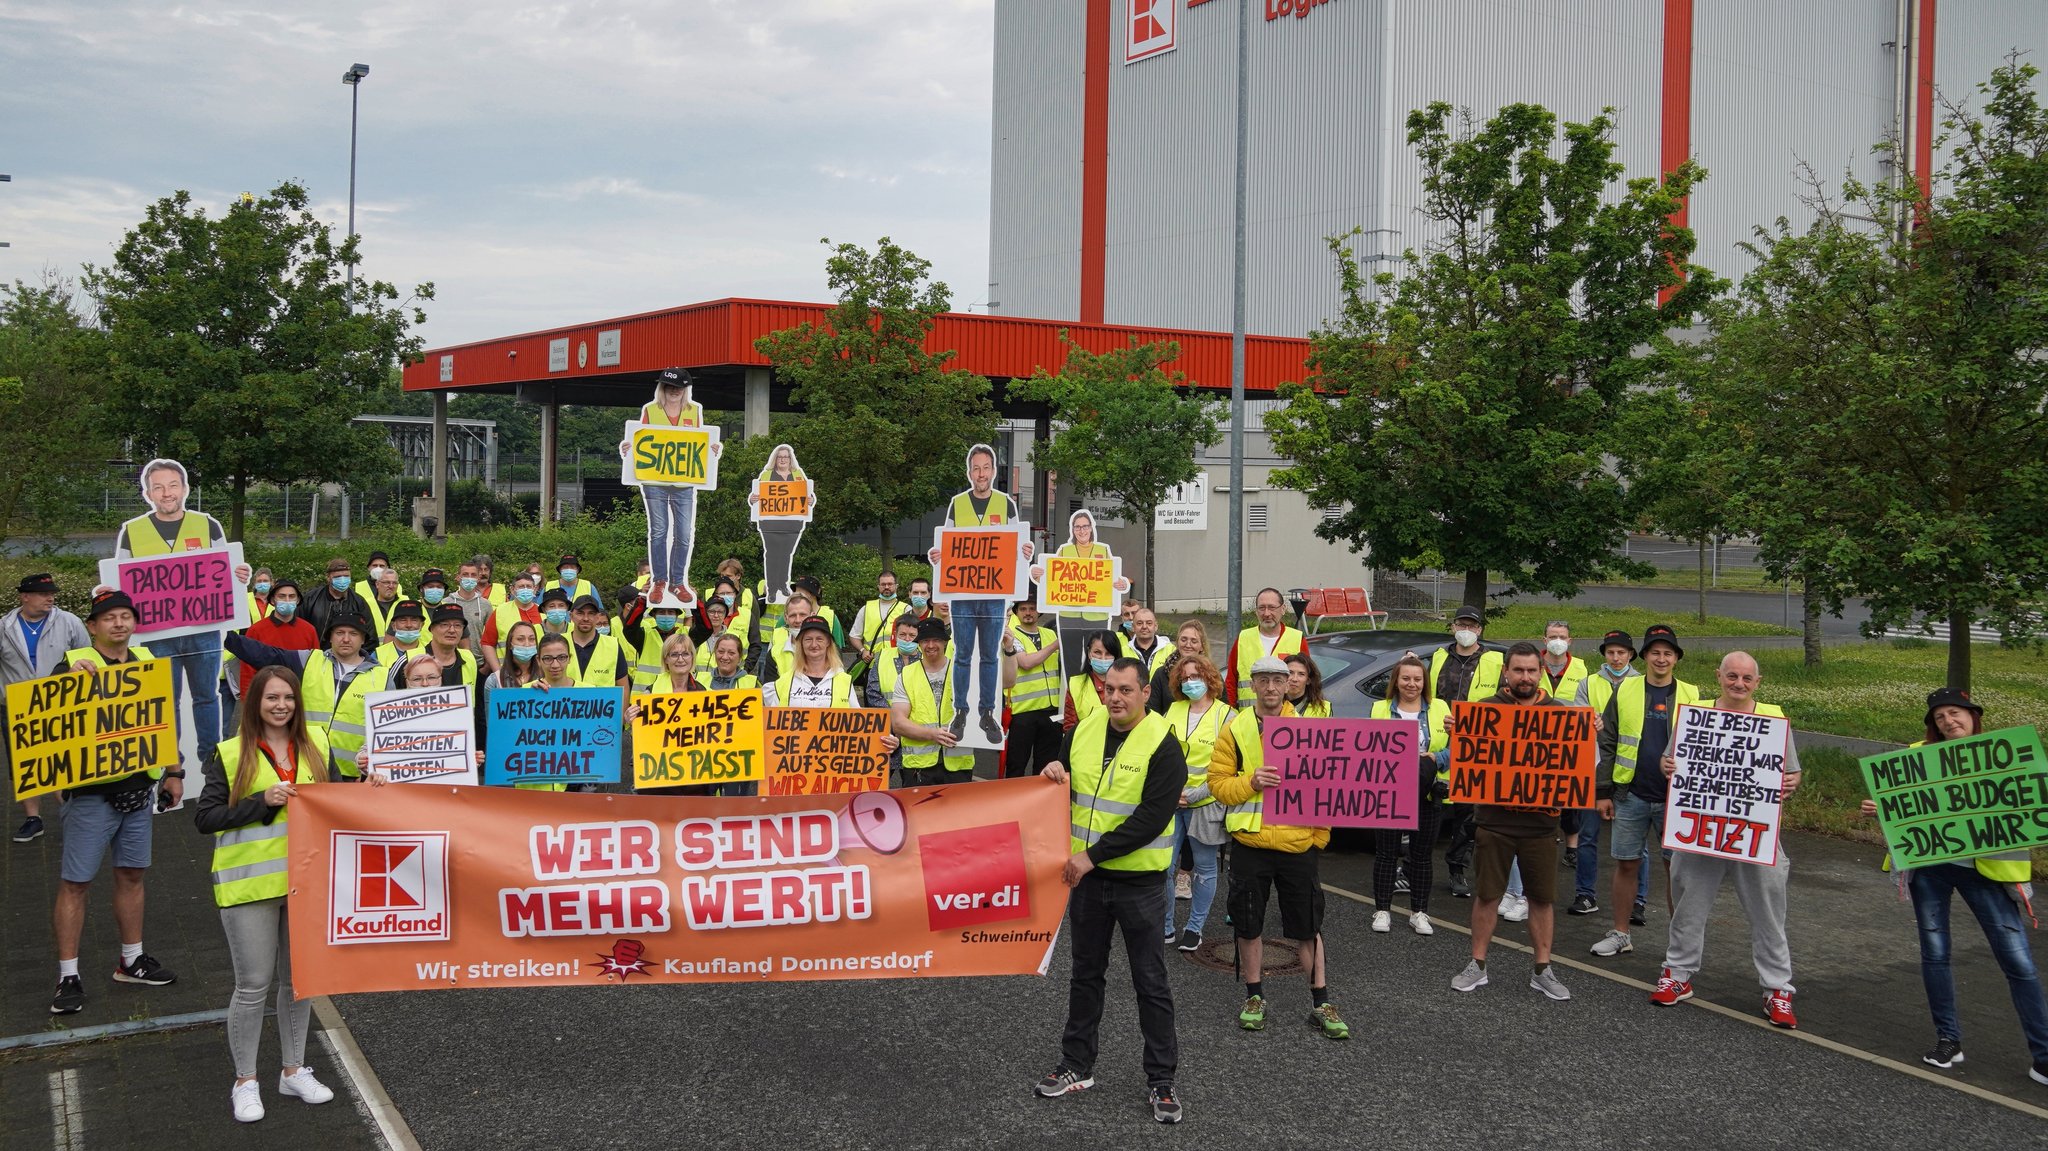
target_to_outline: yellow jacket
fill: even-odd
[[[1219,803],[1227,807],[1243,804],[1251,800],[1258,790],[1252,783],[1252,773],[1262,754],[1255,749],[1249,771],[1242,761],[1233,725],[1226,725],[1218,738],[1210,759],[1208,781],[1211,793]],[[1251,847],[1293,853],[1327,846],[1330,836],[1329,828],[1312,828],[1278,824],[1267,818],[1258,832],[1232,832],[1236,841]],[[1283,704],[1283,714],[1294,714],[1291,705]]]

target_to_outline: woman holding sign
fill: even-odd
[[[670,694],[687,691],[702,690],[694,674],[696,670],[696,648],[686,633],[671,633],[662,643],[660,650],[660,670],[646,687],[635,687],[635,694]]]
[[[296,675],[281,666],[267,666],[254,674],[248,695],[251,710],[240,736],[221,741],[203,767],[204,786],[195,811],[199,831],[216,836],[212,864],[214,896],[228,941],[236,981],[227,1016],[228,1038],[236,1074],[230,1102],[237,1122],[256,1122],[265,1116],[256,1074],[260,1038],[271,986],[276,985],[276,1009],[283,1064],[277,1090],[313,1105],[330,1101],[334,1095],[303,1062],[312,1000],[293,1000],[287,915],[287,808],[299,785],[326,782],[330,777],[330,749],[323,733],[307,724]]]
[[[1194,861],[1189,920],[1179,935],[1179,951],[1198,951],[1217,889],[1221,846],[1228,839],[1223,810],[1210,792],[1207,775],[1215,743],[1236,712],[1224,702],[1222,674],[1205,655],[1183,655],[1172,668],[1175,684],[1173,700],[1164,715],[1184,754],[1188,767],[1188,779],[1173,828],[1172,857],[1178,859],[1183,835],[1190,845]],[[1166,938],[1174,938],[1176,869],[1166,869],[1167,901]]]
[[[1373,932],[1390,931],[1391,908],[1401,861],[1401,836],[1409,836],[1406,866],[1411,906],[1410,925],[1417,934],[1430,935],[1435,931],[1427,913],[1432,882],[1432,850],[1438,834],[1448,790],[1448,729],[1451,709],[1445,701],[1427,697],[1427,666],[1420,657],[1410,654],[1395,663],[1390,679],[1392,696],[1374,702],[1369,716],[1375,719],[1401,718],[1418,724],[1418,746],[1426,749],[1420,773],[1421,789],[1417,828],[1412,831],[1382,829],[1375,832]]]
[[[1923,983],[1938,1037],[1934,1048],[1922,1056],[1923,1062],[1944,1070],[1964,1061],[1951,960],[1952,940],[1950,925],[1951,895],[1959,893],[1982,929],[2006,981],[2029,1050],[2031,1079],[2048,1085],[2048,1004],[2028,940],[2031,852],[2020,850],[1904,870],[1903,882],[1911,897],[1918,926]],[[1923,738],[1911,747],[1968,739],[1983,733],[1983,708],[1962,691],[1943,687],[1928,695]],[[1877,802],[1866,798],[1860,806],[1865,818],[1877,815]]]
[[[776,445],[757,479],[754,490],[747,499],[762,542],[765,594],[769,602],[780,602],[788,593],[793,555],[808,523],[815,498],[806,485],[800,511],[793,512],[762,504],[763,484],[787,485],[807,479],[798,465],[792,448],[787,443]]]

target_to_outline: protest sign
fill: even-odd
[[[539,690],[494,690],[489,697],[489,714],[486,719],[486,759],[483,781],[488,785],[514,785],[524,783],[618,783],[621,772],[622,701],[618,688],[596,687]]]
[[[1416,724],[1403,719],[1365,720],[1283,717],[1265,720],[1262,727],[1263,762],[1281,772],[1280,784],[1263,792],[1263,814],[1268,821],[1298,826],[1409,829],[1418,827],[1420,790]]]
[[[671,427],[630,421],[625,424],[628,448],[622,473],[622,481],[631,486],[656,485],[711,489],[716,487],[717,455],[713,448],[719,443],[720,429],[714,425],[698,427]]]
[[[2016,727],[1864,758],[1858,762],[1869,791],[1877,803],[1879,820],[1895,867],[1910,868],[2048,845],[2048,763],[2036,728]]]
[[[392,783],[478,784],[474,730],[474,709],[469,685],[421,688],[369,693],[365,700],[367,771],[385,776]]]
[[[768,605],[776,605],[764,619],[780,621],[779,607],[788,597],[794,555],[812,515],[815,495],[797,460],[793,449],[787,443],[775,445],[755,482],[748,500],[753,521],[762,544],[762,583]]]
[[[231,629],[238,630],[249,626],[248,598],[235,571],[244,564],[241,544],[232,542],[224,546],[133,558],[100,560],[100,583],[125,591],[135,603],[137,642]]]
[[[1787,719],[1688,704],[1678,707],[1671,751],[1676,768],[1669,782],[1669,797],[1662,847],[1769,867],[1777,861],[1783,777],[1791,722]],[[1639,765],[1639,770],[1662,770],[1658,765]]]
[[[1038,607],[1044,612],[1084,612],[1109,614],[1120,611],[1122,595],[1116,588],[1121,566],[1120,558],[1074,558],[1056,555],[1046,557],[1043,562],[1043,575],[1038,584]]]
[[[1596,759],[1591,709],[1562,706],[1524,706],[1454,700],[1450,752],[1450,802],[1550,810],[1592,807]]]
[[[762,780],[765,769],[764,707],[761,690],[757,688],[728,691],[643,695],[633,697],[640,710],[633,727],[635,789],[736,783]]]
[[[1013,600],[1021,597],[1024,566],[1021,549],[1027,538],[1025,524],[990,527],[937,528],[937,565],[934,571],[934,600],[947,603],[962,599],[984,599]]]
[[[7,750],[17,800],[85,785],[105,783],[146,770],[176,767],[179,759],[173,716],[170,665],[168,659],[155,659],[80,672],[69,672],[7,685]]]
[[[889,730],[890,713],[880,709],[779,707],[769,710],[766,720],[768,748],[765,794],[781,796],[882,790],[888,787],[889,754],[881,739]]]
[[[530,792],[511,789],[308,787],[293,801],[288,847],[294,989],[298,996],[410,989],[1044,974],[1068,899],[1059,875],[1070,851],[1065,789],[1023,778],[937,789],[909,801],[889,792],[729,799]]]

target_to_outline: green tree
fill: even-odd
[[[1622,458],[1621,473],[1627,483],[1627,508],[1666,535],[1695,541],[1699,550],[1697,621],[1704,623],[1708,614],[1708,548],[1713,540],[1729,533],[1736,525],[1741,506],[1730,470],[1741,462],[1736,454],[1740,427],[1715,415],[1711,403],[1677,387],[1649,392],[1628,405],[1621,419],[1622,443],[1631,449]]]
[[[1045,403],[1063,428],[1033,451],[1034,463],[1068,478],[1081,494],[1106,498],[1114,515],[1143,524],[1145,542],[1142,593],[1146,600],[1157,600],[1154,525],[1156,509],[1173,487],[1193,479],[1198,471],[1195,456],[1220,439],[1218,404],[1188,389],[1184,374],[1164,367],[1179,357],[1178,343],[1131,340],[1128,346],[1097,354],[1075,345],[1063,329],[1064,365],[1057,375],[1041,369],[1030,378],[1011,382],[1010,395]]]
[[[1694,236],[1667,221],[1704,172],[1689,161],[1659,181],[1639,177],[1621,184],[1610,113],[1559,128],[1555,115],[1537,105],[1508,105],[1483,126],[1439,102],[1407,117],[1407,140],[1423,163],[1425,249],[1403,253],[1403,272],[1366,277],[1345,236],[1332,237],[1343,304],[1337,321],[1311,335],[1310,379],[1281,388],[1285,406],[1266,416],[1277,450],[1295,462],[1273,478],[1342,513],[1318,526],[1318,535],[1370,550],[1378,564],[1417,572],[1428,557],[1465,577],[1465,600],[1483,604],[1490,572],[1503,573],[1513,591],[1569,595],[1595,575],[1641,570],[1616,553],[1627,526],[1622,485],[1602,464],[1636,388],[1660,376],[1673,352],[1667,330],[1682,325],[1719,288],[1713,276],[1689,262]]]
[[[956,353],[925,348],[935,318],[950,307],[948,286],[930,279],[930,263],[883,237],[872,252],[851,243],[832,245],[825,269],[838,301],[821,324],[806,323],[760,337],[755,346],[792,387],[791,397],[810,417],[797,425],[793,442],[808,476],[831,496],[819,503],[817,530],[879,529],[884,565],[893,562],[893,526],[905,519],[921,515],[964,486],[964,458],[968,446],[994,438],[995,415],[986,378],[948,366]]]
[[[252,482],[358,482],[380,480],[397,468],[381,429],[350,424],[377,395],[392,364],[419,353],[420,340],[409,331],[426,318],[416,302],[432,298],[432,285],[422,284],[402,303],[393,285],[346,275],[357,256],[353,237],[336,245],[327,226],[309,212],[306,188],[287,181],[261,198],[247,197],[213,218],[181,190],[154,203],[104,267],[88,265],[84,280],[109,339],[110,385],[103,410],[109,429],[133,440],[137,454],[176,457],[205,482],[225,485],[230,493],[229,538],[241,538],[247,489]]]
[[[0,540],[18,530],[59,529],[77,525],[67,522],[82,481],[96,479],[117,451],[95,425],[95,412],[103,401],[104,335],[88,325],[72,304],[72,284],[47,273],[41,284],[0,286],[0,457],[17,461],[17,465],[0,470]]]
[[[1921,615],[1949,626],[1948,684],[1967,689],[1971,676],[1970,626],[1987,621],[2011,642],[2040,634],[2048,579],[2048,289],[2048,119],[2035,90],[2036,69],[2011,59],[1980,86],[1982,115],[1948,104],[1938,145],[1948,159],[1932,180],[1941,193],[1923,201],[1913,180],[1898,187],[1847,182],[1838,200],[1816,194],[1817,222],[1796,234],[1782,220],[1753,245],[1760,260],[1731,302],[1713,316],[1715,385],[1731,404],[1749,412],[1760,452],[1796,478],[1777,517],[1804,521],[1792,542],[1827,579],[1820,592],[1837,611],[1844,595],[1861,595],[1870,615],[1866,632],[1898,627]],[[1783,542],[1765,561],[1783,564],[1790,548]],[[1869,227],[1870,219],[1901,221],[1900,228]]]

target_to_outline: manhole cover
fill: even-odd
[[[1267,938],[1264,942],[1262,960],[1262,977],[1297,976],[1305,972],[1295,943]],[[1206,941],[1195,951],[1182,953],[1192,962],[1204,968],[1229,974],[1236,973],[1236,943],[1233,937],[1217,941]]]

